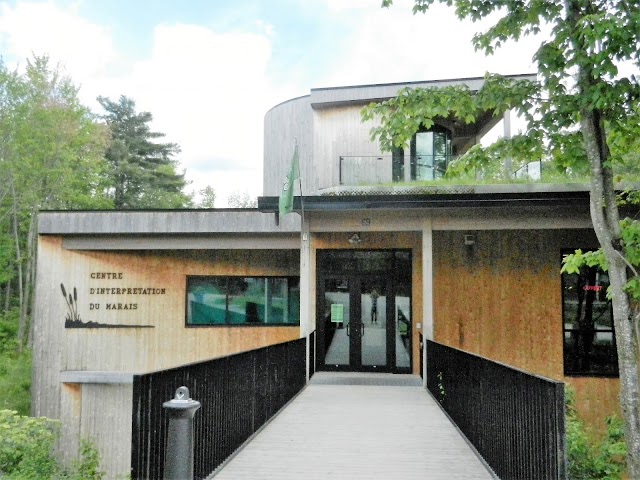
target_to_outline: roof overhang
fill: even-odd
[[[41,211],[38,217],[38,231],[40,235],[87,235],[91,236],[124,235],[144,236],[153,235],[188,236],[197,235],[240,235],[249,233],[267,235],[295,234],[300,231],[300,219],[296,216],[289,216],[277,225],[274,224],[272,216],[254,209],[199,209],[195,210],[161,210],[137,211],[133,210],[85,211]]]
[[[426,81],[406,82],[349,86],[311,89],[310,102],[313,109],[320,109],[348,105],[365,105],[370,103],[383,101],[395,97],[401,89],[408,88],[418,89],[441,88],[452,86],[466,86],[473,92],[478,91],[484,83],[484,77],[470,77],[472,78],[449,79]],[[521,74],[519,75],[505,75],[505,77],[511,79],[537,81],[536,74]]]
[[[365,188],[360,194],[344,195],[327,195],[294,197],[294,211],[300,212],[304,208],[304,212],[323,211],[391,210],[438,209],[502,208],[519,210],[525,207],[540,207],[544,206],[563,207],[589,207],[589,192],[585,185],[580,184],[570,189],[562,189],[555,185],[544,188],[540,184],[535,188],[528,184],[526,192],[520,185],[478,186],[472,192],[454,193],[444,190],[436,193],[396,194],[390,193],[367,194]],[[278,197],[258,197],[258,210],[265,212],[278,212]]]

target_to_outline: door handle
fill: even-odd
[[[361,322],[360,327],[361,325],[361,337],[365,336],[364,335],[365,326],[364,322]]]
[[[346,332],[347,336],[350,336],[349,324],[347,324],[346,327]]]

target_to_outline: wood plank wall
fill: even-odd
[[[61,384],[61,371],[146,372],[212,358],[299,338],[300,327],[185,327],[186,275],[299,275],[299,250],[148,251],[112,252],[64,250],[61,237],[40,236],[34,323],[34,372],[32,392],[34,414],[60,419],[63,423],[63,435],[60,445],[62,457],[68,461],[76,456],[78,435],[99,438],[104,468],[112,474],[128,472],[130,440],[127,436],[131,422],[131,384]],[[61,283],[69,294],[76,288],[78,313],[83,321],[128,325],[152,325],[152,328],[65,328],[65,316],[70,312],[61,291]],[[154,288],[165,293],[149,294],[91,294],[91,288]],[[136,304],[135,310],[106,310],[108,304]],[[119,279],[94,279],[92,274],[102,272],[121,274]],[[101,304],[99,309],[91,309],[89,304]]]
[[[299,157],[300,175],[305,195],[314,194],[317,189],[317,182],[313,157],[313,120],[312,109],[309,96],[304,96],[287,101],[275,106],[265,114],[264,125],[263,196],[277,196],[281,193],[284,179],[288,172],[296,143],[299,150]]]
[[[434,308],[435,326],[434,337],[436,341],[472,352],[537,374],[564,381],[574,386],[578,409],[585,422],[599,429],[605,416],[618,411],[617,401],[619,384],[617,379],[591,377],[565,377],[563,373],[563,350],[562,299],[560,270],[561,262],[561,249],[596,247],[596,240],[592,232],[585,230],[495,230],[491,231],[436,231],[433,235],[434,269]],[[464,234],[475,236],[475,245],[464,246]]]
[[[371,142],[369,131],[377,125],[374,121],[363,123],[361,117],[362,105],[356,105],[317,110],[314,111],[314,132],[313,157],[318,178],[318,188],[324,188],[333,187],[339,185],[339,156],[379,156],[383,154],[377,142]],[[384,155],[389,156],[389,152]]]

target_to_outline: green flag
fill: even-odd
[[[299,166],[298,149],[296,145],[287,177],[285,179],[279,199],[279,212],[280,216],[290,213],[293,209],[294,185],[295,180],[300,177]]]

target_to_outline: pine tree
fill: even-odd
[[[178,161],[174,157],[181,151],[176,143],[162,143],[158,141],[166,134],[151,131],[150,124],[153,118],[150,112],[136,112],[134,100],[122,95],[117,103],[105,97],[97,97],[106,113],[102,117],[110,129],[112,138],[106,156],[109,167],[110,188],[108,193],[113,197],[115,209],[152,208],[183,208],[191,205],[191,197],[182,192],[187,182],[183,174],[177,172]]]

